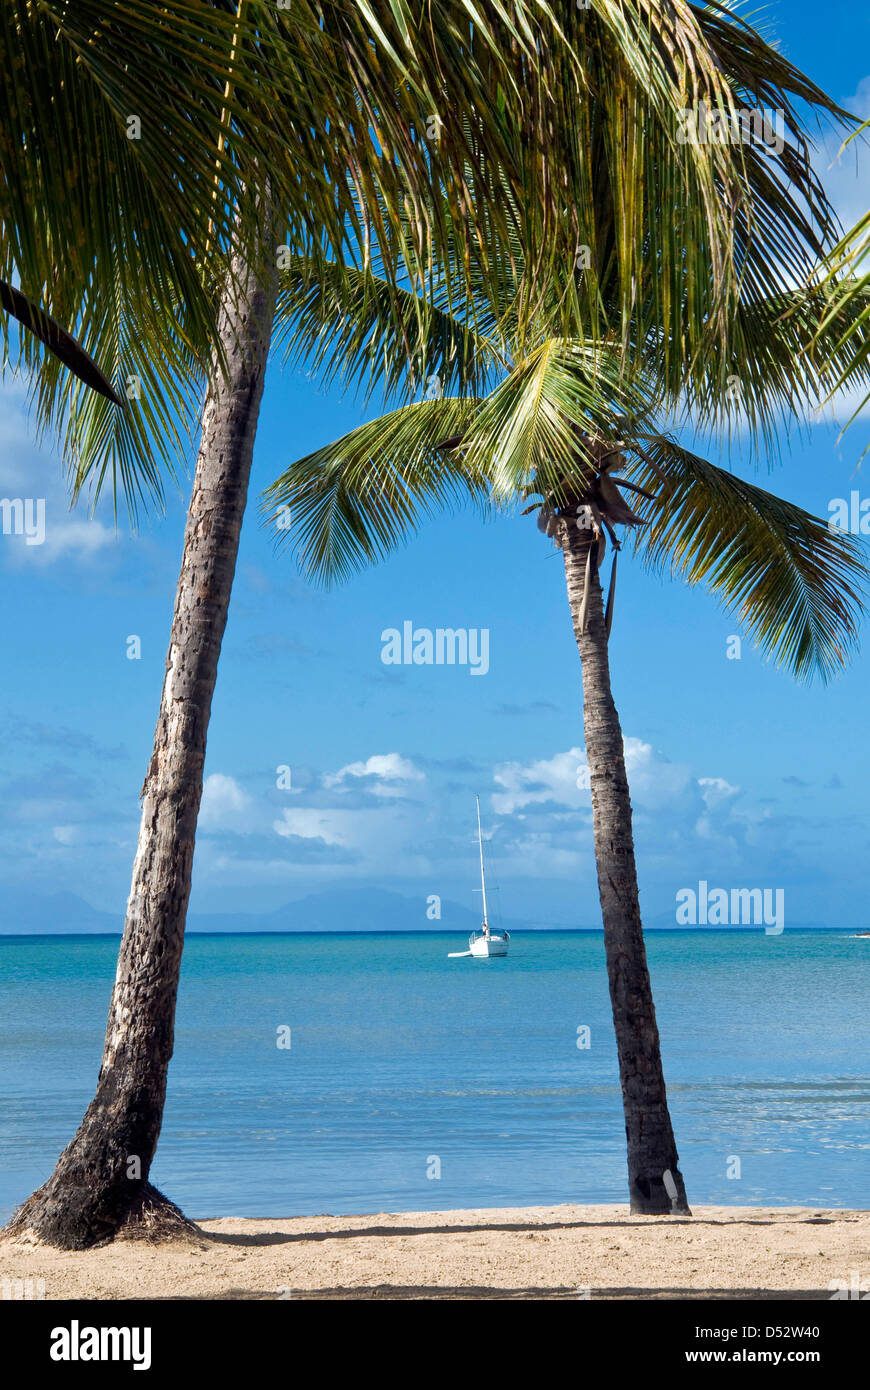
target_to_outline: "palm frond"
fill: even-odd
[[[83,347],[34,301],[4,281],[0,281],[0,306],[30,332],[42,344],[49,349],[50,354],[65,366],[84,384],[118,406],[123,404],[108,379]]]
[[[870,210],[839,241],[826,260],[824,286],[830,296],[826,311],[819,316],[816,344],[832,339],[839,370],[830,389],[830,396],[845,387],[864,386],[870,371]],[[866,121],[849,139],[861,138],[870,133],[870,121]],[[853,413],[850,424],[870,401],[869,391]]]
[[[695,7],[684,0],[593,0],[588,10],[530,0],[502,0],[481,9],[474,0],[440,0],[436,22],[412,0],[361,0],[353,5],[245,0],[240,6],[181,0],[156,8],[150,0],[4,0],[0,22],[0,278],[19,288],[72,334],[109,316],[127,325],[105,349],[91,340],[91,354],[107,377],[117,370],[110,359],[167,290],[164,352],[179,340],[183,355],[168,371],[177,388],[193,359],[207,372],[213,346],[213,297],[230,249],[253,250],[263,229],[248,216],[236,219],[243,191],[267,177],[288,242],[358,259],[376,245],[383,279],[423,292],[438,264],[475,276],[488,302],[501,307],[509,284],[519,357],[526,359],[541,336],[542,321],[594,343],[610,334],[628,361],[662,325],[662,368],[673,391],[714,342],[727,345],[731,307],[748,276],[759,293],[782,288],[783,276],[829,240],[830,210],[813,179],[793,99],[835,116],[836,108],[750,30],[718,6]],[[143,494],[152,494],[163,466],[149,434],[106,419],[96,429],[83,402],[63,394],[56,379],[37,393],[43,424],[59,425],[92,479],[140,475]],[[731,111],[749,93],[787,108],[785,150],[769,155],[713,143],[681,144],[676,136],[685,107],[701,102]],[[579,245],[589,247],[590,267],[566,277]],[[152,410],[155,419],[174,408],[171,390]],[[24,366],[38,371],[41,356],[25,349]],[[16,345],[0,315],[7,351]]]
[[[310,369],[325,386],[338,378],[345,387],[362,389],[367,400],[379,385],[394,398],[408,399],[428,388],[442,395],[486,395],[497,371],[507,365],[491,319],[485,326],[494,334],[488,338],[475,321],[461,322],[434,298],[424,298],[375,274],[372,270],[341,262],[317,262],[311,255],[289,254],[282,269],[277,314],[276,344],[285,346],[285,364]],[[470,319],[477,320],[472,302]]]
[[[862,548],[853,537],[829,529],[827,522],[704,460],[665,436],[640,433],[642,451],[632,475],[657,495],[656,501],[637,504],[649,524],[634,539],[637,551],[651,568],[668,567],[688,584],[704,584],[744,623],[760,650],[802,680],[817,673],[826,681],[845,665],[856,638],[868,572]]]
[[[124,400],[122,409],[70,377],[56,357],[45,358],[32,378],[32,399],[37,426],[59,434],[72,498],[85,495],[94,507],[108,482],[117,517],[120,502],[123,498],[130,521],[135,525],[141,512],[162,504],[165,478],[179,485],[190,457],[201,405],[205,374],[202,358],[185,336],[186,311],[179,305],[174,323],[167,322],[175,286],[169,276],[162,284],[162,294],[156,305],[144,304],[123,280],[124,270],[121,266],[115,283],[104,285],[100,295],[86,298],[78,331],[86,350],[100,351],[116,394]],[[153,275],[153,283],[161,285],[161,276]]]
[[[657,400],[649,382],[627,375],[619,351],[573,340],[549,339],[514,365],[508,376],[486,397],[461,443],[462,456],[480,473],[489,473],[496,496],[506,498],[529,486],[558,500],[566,478],[585,469],[578,447],[582,436],[613,437],[613,418],[627,412],[638,421],[650,413]]]
[[[450,398],[414,403],[361,426],[334,442],[291,464],[263,495],[262,510],[281,546],[294,549],[301,572],[326,585],[346,579],[356,570],[376,562],[405,540],[432,512],[469,499],[482,506],[487,494],[487,479],[471,466],[450,458],[437,446],[446,436],[466,430],[478,406],[466,399]]]
[[[870,385],[870,276],[864,286],[854,286],[846,299],[842,282],[801,287],[760,301],[746,299],[735,310],[728,354],[711,350],[684,399],[710,430],[740,421],[752,441],[761,440],[771,456],[778,450],[777,431],[786,417],[805,419],[841,386],[847,375],[854,384]]]

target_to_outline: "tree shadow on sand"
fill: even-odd
[[[613,1229],[626,1230],[642,1230],[647,1225],[660,1229],[662,1218],[650,1218],[648,1223],[627,1217],[621,1220],[536,1223],[529,1222],[464,1224],[428,1226],[372,1226],[329,1231],[275,1232],[202,1232],[206,1239],[221,1244],[251,1247],[365,1238],[404,1237],[429,1235],[444,1236],[478,1233],[521,1233],[534,1234],[555,1231]],[[784,1217],[780,1219],[749,1218],[733,1220],[698,1217],[683,1218],[675,1217],[665,1218],[668,1230],[678,1225],[696,1228],[708,1226],[737,1227],[744,1226],[763,1227],[779,1225],[834,1224],[835,1217]]]
[[[725,1289],[612,1287],[590,1290],[588,1294],[577,1287],[538,1287],[510,1288],[490,1286],[395,1286],[386,1284],[366,1287],[307,1289],[294,1290],[288,1287],[275,1293],[237,1289],[208,1297],[217,1301],[478,1301],[486,1300],[503,1301],[665,1301],[669,1300],[703,1302],[726,1300],[755,1301],[817,1301],[831,1299],[830,1290]]]

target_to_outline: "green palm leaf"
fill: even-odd
[[[288,258],[289,263],[282,272],[277,314],[279,323],[276,341],[285,345],[285,365],[306,367],[326,385],[338,377],[344,386],[362,391],[366,399],[381,385],[385,394],[407,400],[434,383],[441,394],[485,395],[497,369],[506,367],[491,314],[482,331],[478,314],[474,323],[462,323],[445,306],[446,295],[425,299],[365,269],[341,262],[316,263],[310,255],[294,254]]]
[[[817,670],[826,681],[846,663],[848,653],[855,644],[868,571],[861,546],[853,537],[829,529],[826,522],[693,454],[663,435],[642,435],[644,454],[628,475],[656,495],[655,501],[636,500],[637,509],[650,523],[636,534],[635,548],[652,568],[668,567],[688,584],[705,584],[746,625],[760,649],[801,679]]]
[[[487,472],[497,497],[511,497],[534,480],[552,495],[558,493],[562,477],[577,467],[578,434],[612,434],[614,417],[626,413],[639,420],[649,413],[656,401],[648,380],[627,376],[620,353],[605,347],[573,340],[549,339],[514,365],[507,377],[483,401],[458,451],[477,472]]]
[[[114,384],[138,373],[126,355],[134,344],[160,365],[149,369],[149,398],[139,411],[108,413],[49,369],[36,397],[39,420],[60,432],[80,483],[122,482],[130,509],[156,493],[184,435],[185,422],[167,425],[180,403],[191,409],[211,364],[214,296],[232,244],[254,247],[261,231],[251,213],[238,217],[244,191],[266,171],[287,240],[362,262],[372,247],[386,282],[428,291],[438,265],[449,268],[441,286],[452,294],[457,270],[511,321],[519,358],[529,358],[544,336],[617,342],[628,366],[656,337],[663,382],[676,394],[688,367],[702,377],[711,351],[726,354],[741,284],[770,295],[831,243],[832,214],[812,171],[795,103],[804,101],[837,118],[845,114],[727,9],[671,0],[594,0],[589,9],[509,0],[480,9],[472,0],[442,0],[437,26],[425,23],[412,0],[375,0],[335,6],[297,0],[285,11],[267,0],[215,6],[208,0],[177,0],[156,10],[151,0],[5,0],[0,18],[0,274],[75,336]],[[731,111],[750,100],[784,109],[788,135],[781,153],[677,141],[681,112],[698,101]],[[464,348],[430,317],[425,339],[439,361],[472,363]],[[579,245],[590,247],[590,268],[565,279]],[[41,372],[42,348],[23,342],[22,363]],[[458,319],[493,338],[465,306]],[[130,118],[141,122],[141,139],[128,139]],[[439,122],[437,142],[425,135],[431,117]],[[403,369],[396,365],[382,379],[394,385]]]
[[[330,445],[316,451],[292,464],[264,494],[263,511],[276,527],[280,542],[293,546],[302,572],[322,583],[347,579],[353,572],[382,558],[411,534],[427,514],[469,499],[482,506],[487,496],[487,479],[470,466],[449,458],[439,446],[445,438],[462,432],[473,418],[477,406],[467,400],[449,398],[417,402],[361,426]]]
[[[842,283],[832,303],[831,288],[818,285],[804,286],[766,299],[742,301],[735,312],[728,353],[711,352],[683,397],[702,421],[712,428],[733,424],[738,417],[753,442],[760,440],[771,455],[778,452],[777,432],[786,417],[806,418],[811,408],[818,407],[842,384],[848,371],[852,382],[870,384],[870,277],[863,287],[852,289],[847,304]]]
[[[123,404],[111,384],[94,361],[78,342],[73,338],[35,302],[4,281],[0,281],[0,307],[12,316],[48,348],[52,356],[64,365],[88,387],[118,405]]]
[[[870,246],[870,210],[842,238],[830,253],[825,263],[826,277],[824,283],[829,295],[826,311],[820,315],[817,332],[817,344],[824,338],[834,338],[839,370],[830,389],[831,396],[844,387],[858,386],[863,387],[870,372]],[[866,136],[870,130],[870,121],[866,121],[849,139]],[[869,391],[853,413],[849,424],[858,416],[870,400]]]

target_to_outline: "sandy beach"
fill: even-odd
[[[155,1246],[129,1241],[78,1254],[0,1242],[0,1279],[44,1280],[45,1299],[462,1299],[609,1299],[654,1298],[831,1299],[831,1281],[859,1278],[870,1289],[870,1211],[698,1206],[692,1218],[657,1219],[629,1216],[626,1206],[564,1206],[262,1220],[234,1218],[200,1222],[202,1238]]]

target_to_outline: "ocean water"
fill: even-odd
[[[165,1121],[152,1179],[193,1217],[346,1213],[627,1200],[623,1123],[601,935],[576,933],[516,933],[506,961],[447,960],[447,952],[465,947],[454,934],[189,936],[185,950]],[[711,929],[649,934],[648,947],[672,1115],[690,1202],[861,1207],[870,1205],[870,1089],[868,1078],[870,940],[843,933],[732,934]],[[0,937],[0,1217],[4,1218],[48,1175],[93,1095],[118,944],[117,938]],[[578,1027],[590,1028],[591,1047],[578,1049]],[[277,1047],[278,1029],[290,1028],[290,1048]]]

